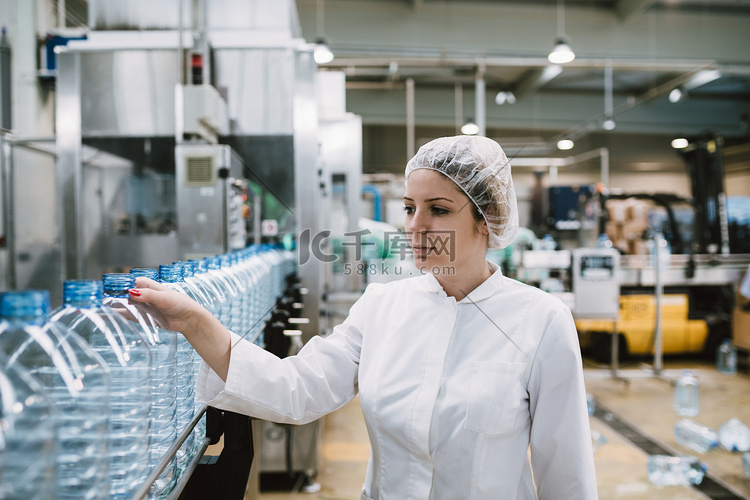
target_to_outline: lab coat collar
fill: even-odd
[[[496,264],[490,261],[486,261],[488,266],[492,272],[491,276],[482,283],[458,303],[475,303],[485,299],[491,297],[497,289],[501,286],[503,277],[500,267]],[[422,279],[427,292],[440,294],[447,297],[447,295],[438,281],[431,273],[427,273]]]

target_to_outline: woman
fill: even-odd
[[[132,300],[152,303],[165,317],[169,328],[182,332],[204,358],[198,381],[198,396],[209,405],[281,423],[306,423],[338,409],[359,393],[371,443],[371,453],[361,499],[593,499],[597,496],[584,384],[576,331],[569,311],[559,300],[539,290],[504,277],[497,266],[485,260],[486,248],[501,248],[513,242],[518,224],[516,201],[507,158],[497,143],[486,138],[463,136],[437,139],[423,146],[406,167],[405,226],[417,265],[425,275],[386,284],[372,284],[352,307],[348,318],[327,337],[313,337],[296,356],[280,359],[227,331],[206,310],[154,282],[139,278]]]

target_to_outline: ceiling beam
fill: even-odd
[[[621,0],[616,3],[615,8],[618,17],[622,23],[626,23],[633,19],[636,16],[644,12],[654,4],[656,0]]]
[[[514,92],[517,98],[519,98],[523,95],[534,92],[559,75],[563,70],[562,66],[556,65],[549,65],[543,68],[537,68],[528,72],[526,76],[521,79],[515,88]]]

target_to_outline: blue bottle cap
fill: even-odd
[[[133,268],[129,270],[129,274],[136,276],[146,277],[156,281],[158,281],[159,277],[159,270],[155,268]]]
[[[16,320],[36,324],[43,324],[46,320],[50,310],[50,303],[49,292],[45,290],[27,290],[25,291],[11,291],[0,293],[0,316],[11,321]]]
[[[167,283],[173,283],[180,282],[184,281],[182,267],[178,264],[172,264],[168,265],[160,265],[159,270],[159,281]]]
[[[102,279],[104,292],[105,296],[118,297],[128,297],[128,290],[135,287],[135,276],[127,273],[108,273],[103,275]]]
[[[72,305],[76,307],[95,307],[101,305],[103,293],[103,285],[101,281],[95,280],[69,280],[64,282],[63,287],[63,300],[65,304]]]

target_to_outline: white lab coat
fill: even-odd
[[[337,409],[359,394],[371,443],[371,453],[361,499],[395,500],[414,499],[453,500],[524,499],[585,500],[598,498],[580,353],[574,322],[568,309],[555,297],[503,276],[492,263],[493,275],[459,302],[447,295],[432,274],[384,284],[371,284],[351,309],[349,317],[327,337],[313,337],[297,355],[281,360],[235,335],[226,384],[203,364],[198,381],[198,397],[210,405],[279,423],[306,423]]]

